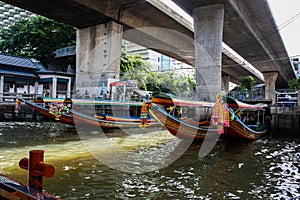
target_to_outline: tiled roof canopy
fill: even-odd
[[[1,54],[0,55],[0,67],[4,65],[9,66],[15,66],[23,68],[35,70],[39,70],[39,69],[29,58],[25,58],[16,56]]]

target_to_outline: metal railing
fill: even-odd
[[[22,93],[18,93],[2,92],[4,93],[0,93],[0,102],[14,102],[17,96],[20,97],[24,98],[26,100],[32,100],[37,99],[35,98],[42,95],[40,94],[32,94]]]
[[[294,90],[281,90],[281,92],[276,92],[276,105],[282,107],[295,107],[299,106],[298,97],[298,91]]]
[[[54,57],[61,57],[75,55],[76,53],[76,46],[68,46],[70,47],[60,48],[62,49],[57,49],[55,52],[56,56]]]
[[[243,101],[244,100],[264,100],[265,98],[265,93],[260,91],[254,90],[256,91],[249,90],[251,91],[232,91],[227,94],[227,96],[229,96],[236,99]]]

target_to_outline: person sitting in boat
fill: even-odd
[[[244,100],[244,97],[242,93],[239,93],[238,98],[239,102],[240,101]]]

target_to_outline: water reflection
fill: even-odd
[[[18,168],[17,163],[23,157],[28,157],[29,149],[45,149],[45,161],[54,165],[56,169],[56,175],[50,179],[45,179],[44,189],[48,192],[64,199],[300,199],[299,187],[300,177],[299,169],[300,151],[299,137],[293,135],[292,137],[268,136],[253,143],[237,143],[233,141],[219,141],[208,156],[200,159],[198,154],[201,144],[194,144],[178,159],[165,168],[142,174],[125,173],[110,168],[95,159],[85,148],[72,127],[62,126],[55,124],[23,123],[0,123],[0,172],[9,174],[13,177],[26,182],[26,171]],[[123,148],[142,154],[147,154],[153,148],[158,148],[162,145],[173,140],[172,136],[164,135],[164,141],[157,136],[165,133],[154,132],[146,134],[153,134],[153,141],[145,141],[145,137],[141,134],[132,137],[131,145]],[[116,142],[123,140],[122,135],[111,139]],[[149,153],[149,160],[151,160],[154,155]],[[121,158],[125,163],[127,158]]]

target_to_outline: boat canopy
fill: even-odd
[[[151,102],[165,106],[186,106],[204,107],[214,107],[214,103],[202,101],[198,101],[190,99],[183,98],[177,97],[175,95],[167,93],[163,93],[156,95],[152,98]]]
[[[226,97],[226,102],[230,108],[236,109],[249,110],[249,111],[251,110],[255,111],[256,110],[262,110],[269,106],[266,104],[261,103],[255,104],[254,105],[245,103],[237,100],[230,97]]]

